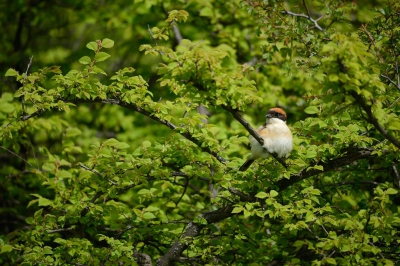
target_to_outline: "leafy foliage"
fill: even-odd
[[[11,55],[3,61],[4,84],[0,99],[1,202],[0,263],[4,265],[150,265],[155,262],[159,265],[393,265],[398,264],[400,216],[399,201],[400,95],[399,54],[400,5],[394,0],[374,2],[317,1],[297,3],[278,1],[140,1],[121,1],[97,5],[66,1],[67,13],[54,3],[29,3],[29,9],[18,2],[11,4],[10,10],[18,10],[18,27],[3,27],[6,32],[16,32],[14,42],[4,33],[1,50]],[[287,111],[296,146],[285,163],[273,159],[259,160],[244,173],[237,170],[249,154],[247,136],[254,133],[252,127],[262,123],[267,108],[280,105]],[[31,19],[36,11],[36,18],[29,26],[24,23],[27,18]],[[4,12],[0,21],[5,22],[11,14]],[[41,24],[44,32],[31,27]],[[60,22],[53,18],[64,13]],[[73,32],[75,37],[65,40]]]

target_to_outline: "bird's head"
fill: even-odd
[[[287,116],[284,110],[280,108],[277,107],[269,109],[269,110],[266,116],[266,120],[267,124],[276,122],[280,122],[282,121],[286,124]]]

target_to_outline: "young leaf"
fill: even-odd
[[[273,190],[271,190],[270,193],[270,197],[272,197],[272,198],[277,196],[279,193],[277,191]]]
[[[256,194],[255,197],[260,198],[265,198],[269,195],[268,194],[264,192],[260,192]]]
[[[102,61],[103,61],[110,57],[111,56],[107,53],[103,52],[99,52],[97,55],[96,53],[95,60],[99,62]]]
[[[315,114],[319,112],[318,108],[315,106],[308,106],[304,111],[305,113],[310,114]]]
[[[91,60],[88,56],[84,56],[79,59],[79,63],[84,64],[84,65],[92,63],[91,62]]]
[[[96,51],[98,50],[98,44],[95,42],[89,42],[86,46],[87,48],[91,50]]]
[[[101,45],[104,48],[110,48],[114,46],[114,41],[110,39],[106,38],[102,40]]]
[[[10,69],[9,68],[5,74],[5,76],[17,76],[18,74],[19,73],[15,70],[11,68]]]

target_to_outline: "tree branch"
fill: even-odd
[[[151,257],[147,254],[143,253],[139,253],[136,248],[137,243],[135,243],[134,246],[134,256],[136,260],[138,265],[141,266],[152,266],[152,262]]]
[[[103,100],[99,99],[94,99],[96,100],[84,101],[72,101],[73,103],[78,102],[99,102],[113,104],[135,111],[144,115],[150,118],[159,123],[168,127],[173,130],[179,129],[178,128],[178,127],[172,123],[157,116],[147,111],[140,107],[133,104],[129,104],[121,101],[118,99],[107,99]],[[188,132],[177,132],[181,135],[196,145],[202,150],[207,153],[208,153],[217,159],[219,162],[224,164],[224,163],[228,161],[217,153],[213,151],[208,147],[202,147],[202,142],[195,138]]]
[[[321,173],[328,172],[333,170],[350,164],[354,162],[371,156],[374,149],[370,148],[360,148],[356,150],[341,157],[334,159],[329,160],[325,163],[317,163],[309,167],[317,166],[322,166],[324,170],[314,169],[310,169],[306,167],[296,174],[292,174],[289,179],[281,179],[276,183],[280,191],[281,191],[298,182],[302,180]]]
[[[42,114],[44,111],[43,109],[39,109],[33,113],[29,115],[25,115],[21,117],[21,121],[25,121],[31,118]]]
[[[189,245],[193,240],[193,238],[199,235],[201,230],[208,224],[209,224],[218,222],[236,215],[232,213],[233,208],[233,204],[230,204],[217,210],[200,215],[200,218],[204,218],[206,220],[207,224],[203,224],[192,222],[188,223],[185,231],[181,236],[161,258],[157,260],[157,266],[165,266],[172,265],[174,261],[178,261],[182,253]],[[290,179],[283,179],[277,182],[278,190],[281,191],[298,182],[307,178],[345,166],[359,160],[372,156],[373,148],[361,148],[350,153],[338,158],[329,160],[325,163],[317,163],[309,167],[320,165],[323,166],[323,170],[314,169],[308,170],[305,168],[298,173],[291,175]],[[229,191],[233,194],[237,195],[243,201],[253,202],[255,201],[254,197],[249,196],[242,192],[234,188],[229,188]]]
[[[104,194],[104,192],[100,191],[98,191],[95,195],[90,201],[89,203],[94,203],[98,198]],[[81,213],[81,217],[87,216],[86,215],[89,211],[89,205],[88,203],[84,209],[82,209]]]
[[[382,74],[379,75],[384,78],[385,78],[399,90],[400,90],[400,85],[395,82],[387,76],[386,76]]]
[[[187,226],[184,233],[180,237],[162,257],[157,260],[156,265],[159,266],[166,266],[171,265],[180,258],[182,253],[189,245],[193,240],[193,238],[199,235],[201,230],[208,224],[215,223],[235,215],[232,213],[233,207],[232,205],[228,205],[217,210],[200,215],[200,217],[206,220],[207,224],[203,224],[194,222],[190,222]]]
[[[83,100],[77,99],[75,100],[64,100],[64,102],[79,103],[93,103],[98,102],[110,104],[114,104],[137,112],[142,114],[163,125],[168,127],[173,130],[176,130],[178,127],[172,123],[157,116],[136,105],[123,102],[118,99],[108,99],[100,100],[102,99],[87,100]],[[220,163],[224,164],[228,161],[216,152],[212,151],[209,147],[202,147],[202,142],[195,138],[188,132],[177,132],[181,135],[196,145],[204,152],[208,153],[217,159]],[[29,115],[23,116],[21,117],[21,121],[25,121],[36,116],[40,115],[46,111],[44,110],[40,109]]]
[[[232,194],[237,195],[240,199],[241,201],[248,202],[255,202],[256,200],[257,199],[252,196],[248,195],[239,190],[232,187],[229,187],[228,189]]]
[[[177,207],[179,203],[185,194],[188,186],[189,184],[189,177],[186,176],[185,178],[186,180],[184,187],[184,189],[180,197],[176,203],[175,202],[176,207]]]
[[[379,122],[378,120],[374,115],[372,111],[372,106],[368,105],[364,100],[361,95],[358,94],[354,91],[349,91],[350,95],[354,96],[353,97],[356,101],[366,113],[368,117],[368,122],[372,124],[380,133],[394,145],[398,148],[400,148],[400,141],[398,140],[393,136],[387,132]]]

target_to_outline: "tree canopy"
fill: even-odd
[[[400,4],[397,0],[355,1],[265,1],[261,0],[117,1],[36,1],[7,2],[7,10],[0,14],[2,32],[0,46],[1,93],[0,102],[0,265],[342,265],[394,265],[400,262],[400,153],[400,75],[399,71],[400,41]],[[248,135],[264,142],[253,129],[265,122],[265,115],[270,107],[282,107],[288,115],[288,124],[294,136],[294,149],[285,161],[278,158],[258,159],[246,172],[237,171],[250,155]]]

